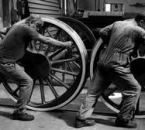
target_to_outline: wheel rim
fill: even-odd
[[[83,42],[84,43],[88,53],[88,57],[90,57],[87,59],[92,59],[90,58],[91,52],[97,40],[96,39],[93,33],[92,32],[85,24],[78,20],[73,18],[65,17],[59,17],[58,19],[64,22],[74,29],[81,38]]]
[[[108,107],[113,111],[116,113],[118,113],[120,109],[120,106],[122,98],[121,92],[119,91],[115,85],[111,84],[108,89],[104,92],[100,98],[104,104]],[[143,54],[141,54],[138,52],[133,58],[132,56],[131,66],[131,70],[132,72],[139,82],[142,82],[140,81],[144,79],[143,78],[138,76],[142,76],[141,75],[145,77],[142,73],[145,72],[144,66],[145,64],[145,59]],[[99,39],[97,43],[94,47],[92,51],[90,65],[90,76],[92,80],[93,76],[93,75],[95,71],[96,67],[95,65],[99,58],[100,53],[105,49],[105,47],[101,39]],[[140,104],[143,104],[145,103],[144,100],[145,92],[142,91],[141,93],[140,100]],[[135,118],[141,118],[145,117],[145,115],[140,114],[135,116],[137,117]],[[140,111],[144,111],[145,110],[145,106],[141,106],[141,105],[139,107]],[[145,84],[143,81],[141,85],[145,85]],[[141,46],[140,48],[142,48]],[[141,66],[142,64],[142,68]]]
[[[42,28],[43,35],[48,35],[54,38],[62,41],[69,40],[73,41],[73,45],[71,49],[68,49],[51,46],[47,47],[42,45],[42,43],[38,42],[35,43],[35,51],[47,57],[51,65],[51,70],[47,78],[43,79],[44,78],[40,77],[34,81],[33,91],[31,97],[30,101],[27,106],[27,108],[34,110],[43,111],[48,111],[57,109],[64,106],[65,105],[72,101],[80,92],[81,91],[86,80],[86,72],[87,62],[86,64],[87,58],[87,52],[83,42],[76,32],[69,26],[61,21],[51,17],[46,17],[48,18],[42,18],[45,24],[44,25],[43,30]],[[18,91],[18,90],[16,86],[11,82],[7,82],[9,83],[4,82],[3,84],[12,97],[14,97],[17,101]],[[25,20],[23,20],[15,24],[19,24],[24,23]],[[67,69],[65,68],[67,65]],[[71,82],[69,81],[67,80],[71,80]]]

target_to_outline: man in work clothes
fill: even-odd
[[[70,41],[66,42],[62,42],[54,39],[50,37],[46,37],[38,33],[37,29],[38,30],[43,26],[43,22],[40,16],[31,16],[27,18],[24,24],[14,25],[10,28],[3,40],[0,46],[0,72],[8,78],[11,79],[18,85],[19,89],[19,95],[18,100],[16,104],[16,107],[13,113],[13,118],[18,120],[29,121],[33,120],[34,118],[34,116],[27,113],[26,112],[26,105],[28,102],[30,98],[33,84],[33,80],[32,79],[25,71],[21,66],[17,64],[17,61],[23,57],[29,44],[30,44],[32,40],[37,40],[47,45],[53,44],[54,45],[58,46],[71,47],[72,42]]]
[[[97,70],[93,77],[92,82],[92,84],[88,91],[88,93],[77,114],[76,120],[75,123],[75,127],[78,128],[85,126],[91,126],[95,124],[94,120],[89,119],[100,96],[111,83],[114,83],[121,91],[122,95],[122,99],[120,111],[117,116],[116,121],[115,119],[116,126],[132,128],[138,127],[137,126],[136,122],[132,119],[134,119],[134,114],[136,109],[136,105],[140,94],[141,88],[141,87],[137,80],[136,80],[131,72],[130,67],[130,57],[132,53],[136,50],[136,45],[145,43],[145,13],[142,13],[137,15],[134,19],[127,20],[114,22],[113,24],[107,26],[100,30],[99,34],[104,43],[108,43],[108,45],[104,53],[101,55],[99,60],[97,64]]]

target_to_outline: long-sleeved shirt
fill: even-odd
[[[100,35],[100,36],[104,42],[108,42],[108,45],[104,53],[102,54],[98,63],[109,67],[118,66],[125,66],[129,64],[130,64],[130,57],[132,53],[133,52],[134,52],[136,47],[141,43],[145,43],[145,30],[137,25],[136,21],[133,19],[130,20],[118,21],[112,24],[101,29],[99,33]]]

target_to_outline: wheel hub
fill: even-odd
[[[37,53],[36,54],[29,51],[26,51],[26,53],[22,59],[20,61],[22,65],[23,67],[24,65],[25,70],[31,77],[35,79],[44,78],[48,76],[51,69],[51,66],[49,61],[44,55]]]

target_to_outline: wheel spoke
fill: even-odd
[[[60,69],[52,68],[53,71],[58,72],[63,74],[67,74],[75,76],[77,76],[79,74],[72,72]]]
[[[52,66],[54,64],[58,64],[66,62],[74,61],[80,59],[77,57],[73,57],[71,58],[65,59],[54,61],[51,62]]]
[[[47,78],[46,81],[50,88],[56,99],[57,98],[59,97],[59,96],[55,89],[54,88],[50,80]]]
[[[82,39],[84,43],[87,41],[87,37],[86,39]]]
[[[81,66],[76,62],[74,61],[72,62],[75,66],[76,64],[76,67],[81,68]]]
[[[60,54],[60,51],[61,53],[64,49],[65,48],[60,48],[51,54],[49,56],[50,59],[54,59],[52,58],[55,57],[55,56]]]
[[[44,87],[43,80],[41,79],[39,79],[40,85],[40,89],[42,102],[44,105],[45,101],[45,96]]]
[[[50,37],[54,37],[53,36],[50,32],[48,27],[47,29],[44,30],[49,34]]]
[[[55,80],[62,85],[67,89],[71,87],[69,86],[63,82],[57,77],[50,74],[51,77]]]
[[[71,72],[75,72],[74,71],[70,63],[67,63],[68,66]],[[76,78],[75,75],[74,77],[73,75],[75,81]]]
[[[16,97],[18,90],[19,92],[20,87],[18,87],[11,93],[14,94]]]

